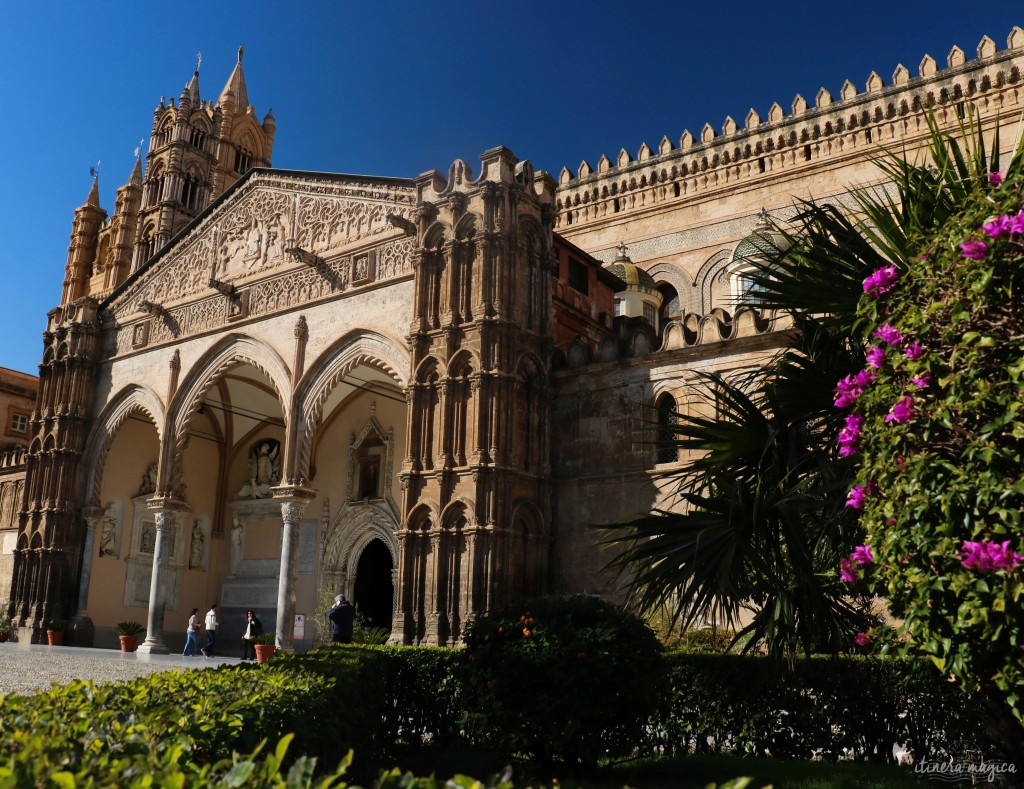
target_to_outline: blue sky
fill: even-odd
[[[861,89],[873,69],[887,82],[899,62],[915,73],[925,52],[941,64],[954,43],[972,57],[984,33],[1003,48],[1012,25],[1024,23],[1020,0],[837,3],[833,2],[631,3],[527,0],[511,3],[309,1],[299,2],[179,2],[176,13],[147,16],[148,3],[72,2],[6,3],[0,25],[0,53],[6,68],[0,87],[0,147],[6,158],[0,177],[0,261],[4,283],[0,314],[0,366],[36,373],[47,312],[59,301],[73,209],[84,201],[91,183],[89,168],[100,160],[101,203],[112,211],[114,190],[128,178],[139,139],[148,140],[153,110],[161,96],[178,96],[203,52],[200,84],[203,98],[217,97],[243,44],[249,97],[261,117],[272,106],[277,120],[273,165],[285,168],[411,177],[430,169],[445,170],[456,157],[476,165],[483,150],[502,144],[551,173],[627,149],[634,155],[645,140],[653,149],[664,134],[676,143],[685,128],[697,135],[706,121],[718,129],[728,114],[740,124],[751,106],[764,117],[774,100],[787,109],[798,92],[811,103],[820,86],[836,94],[847,77]]]

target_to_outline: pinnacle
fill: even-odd
[[[85,205],[93,207],[100,208],[100,203],[98,183],[98,175],[95,175],[93,182],[86,201]]]
[[[218,105],[230,100],[238,108],[243,111],[248,107],[249,103],[242,65],[242,57],[245,49],[240,46],[237,62],[222,91],[218,100]]]

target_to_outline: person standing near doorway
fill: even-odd
[[[207,633],[207,643],[205,647],[202,651],[206,657],[210,658],[214,657],[214,651],[216,630],[218,626],[217,611],[217,604],[212,604],[210,609],[207,613],[205,619],[205,626]]]
[[[247,616],[246,627],[243,636],[243,652],[242,659],[246,660],[251,653],[251,660],[256,660],[254,645],[255,638],[263,632],[261,622],[252,610],[247,610]]]
[[[354,615],[355,611],[352,605],[347,601],[342,594],[335,597],[335,605],[329,610],[327,615],[332,624],[332,643],[351,643],[353,634]]]

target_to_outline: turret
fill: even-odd
[[[107,214],[100,206],[98,180],[98,174],[94,179],[85,203],[75,210],[62,293],[61,304],[74,301],[87,293],[88,280],[92,276],[97,250],[98,235]]]
[[[130,272],[133,249],[138,227],[139,213],[142,200],[142,175],[141,158],[137,156],[129,181],[118,189],[115,204],[115,212],[110,226],[111,244],[108,260],[105,265],[103,289],[108,292],[123,282]]]

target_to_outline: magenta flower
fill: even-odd
[[[1024,209],[1015,216],[1010,218],[1009,232],[1017,234],[1021,234],[1024,233]]]
[[[921,357],[924,352],[924,348],[915,341],[904,347],[903,352],[907,357],[909,359],[913,361]]]
[[[1004,235],[1009,235],[1011,232],[1012,218],[1008,215],[1004,215],[997,217],[991,221],[982,225],[982,229],[988,237],[997,238]]]
[[[868,369],[864,369],[856,374],[854,377],[854,381],[856,385],[863,389],[875,381],[877,377],[876,373],[872,370]]]
[[[873,561],[873,556],[870,546],[866,545],[862,545],[856,547],[851,555],[851,560],[859,564],[871,564]]]
[[[919,389],[927,388],[931,382],[931,374],[926,372],[918,376],[913,377],[910,379],[912,384]]]
[[[875,369],[879,369],[884,362],[885,354],[885,350],[880,345],[867,350],[866,359],[868,366]]]
[[[961,243],[962,253],[962,257],[975,260],[983,260],[988,250],[988,245],[983,241],[970,240]]]
[[[840,580],[848,582],[855,582],[857,579],[857,567],[848,559],[842,559],[840,562]]]
[[[863,508],[865,499],[867,495],[867,490],[864,486],[856,485],[850,489],[847,496],[845,506],[859,510]]]
[[[859,412],[854,412],[846,417],[845,422],[845,427],[841,429],[837,441],[839,445],[839,456],[846,457],[856,453],[859,448],[859,436],[864,423],[864,416]]]
[[[887,423],[893,422],[896,424],[906,424],[914,417],[915,413],[914,401],[912,396],[907,395],[900,399],[890,410],[884,420]]]
[[[898,277],[898,272],[895,265],[891,264],[876,270],[863,281],[863,292],[876,295],[882,295],[892,290]]]
[[[868,646],[871,642],[871,637],[868,633],[864,632],[858,632],[855,637],[854,641],[856,645],[863,648]]]
[[[903,341],[903,337],[901,333],[890,324],[886,323],[875,330],[873,334],[874,337],[891,346],[897,346]]]
[[[994,186],[998,186],[1002,183],[1003,179],[1003,174],[997,171],[988,173],[988,178],[990,185]]]
[[[968,569],[974,569],[980,572],[996,572],[1000,570],[1012,570],[1019,564],[1024,563],[1024,557],[1011,550],[1009,540],[999,543],[987,540],[983,540],[978,542],[964,541],[959,557],[963,566]]]

